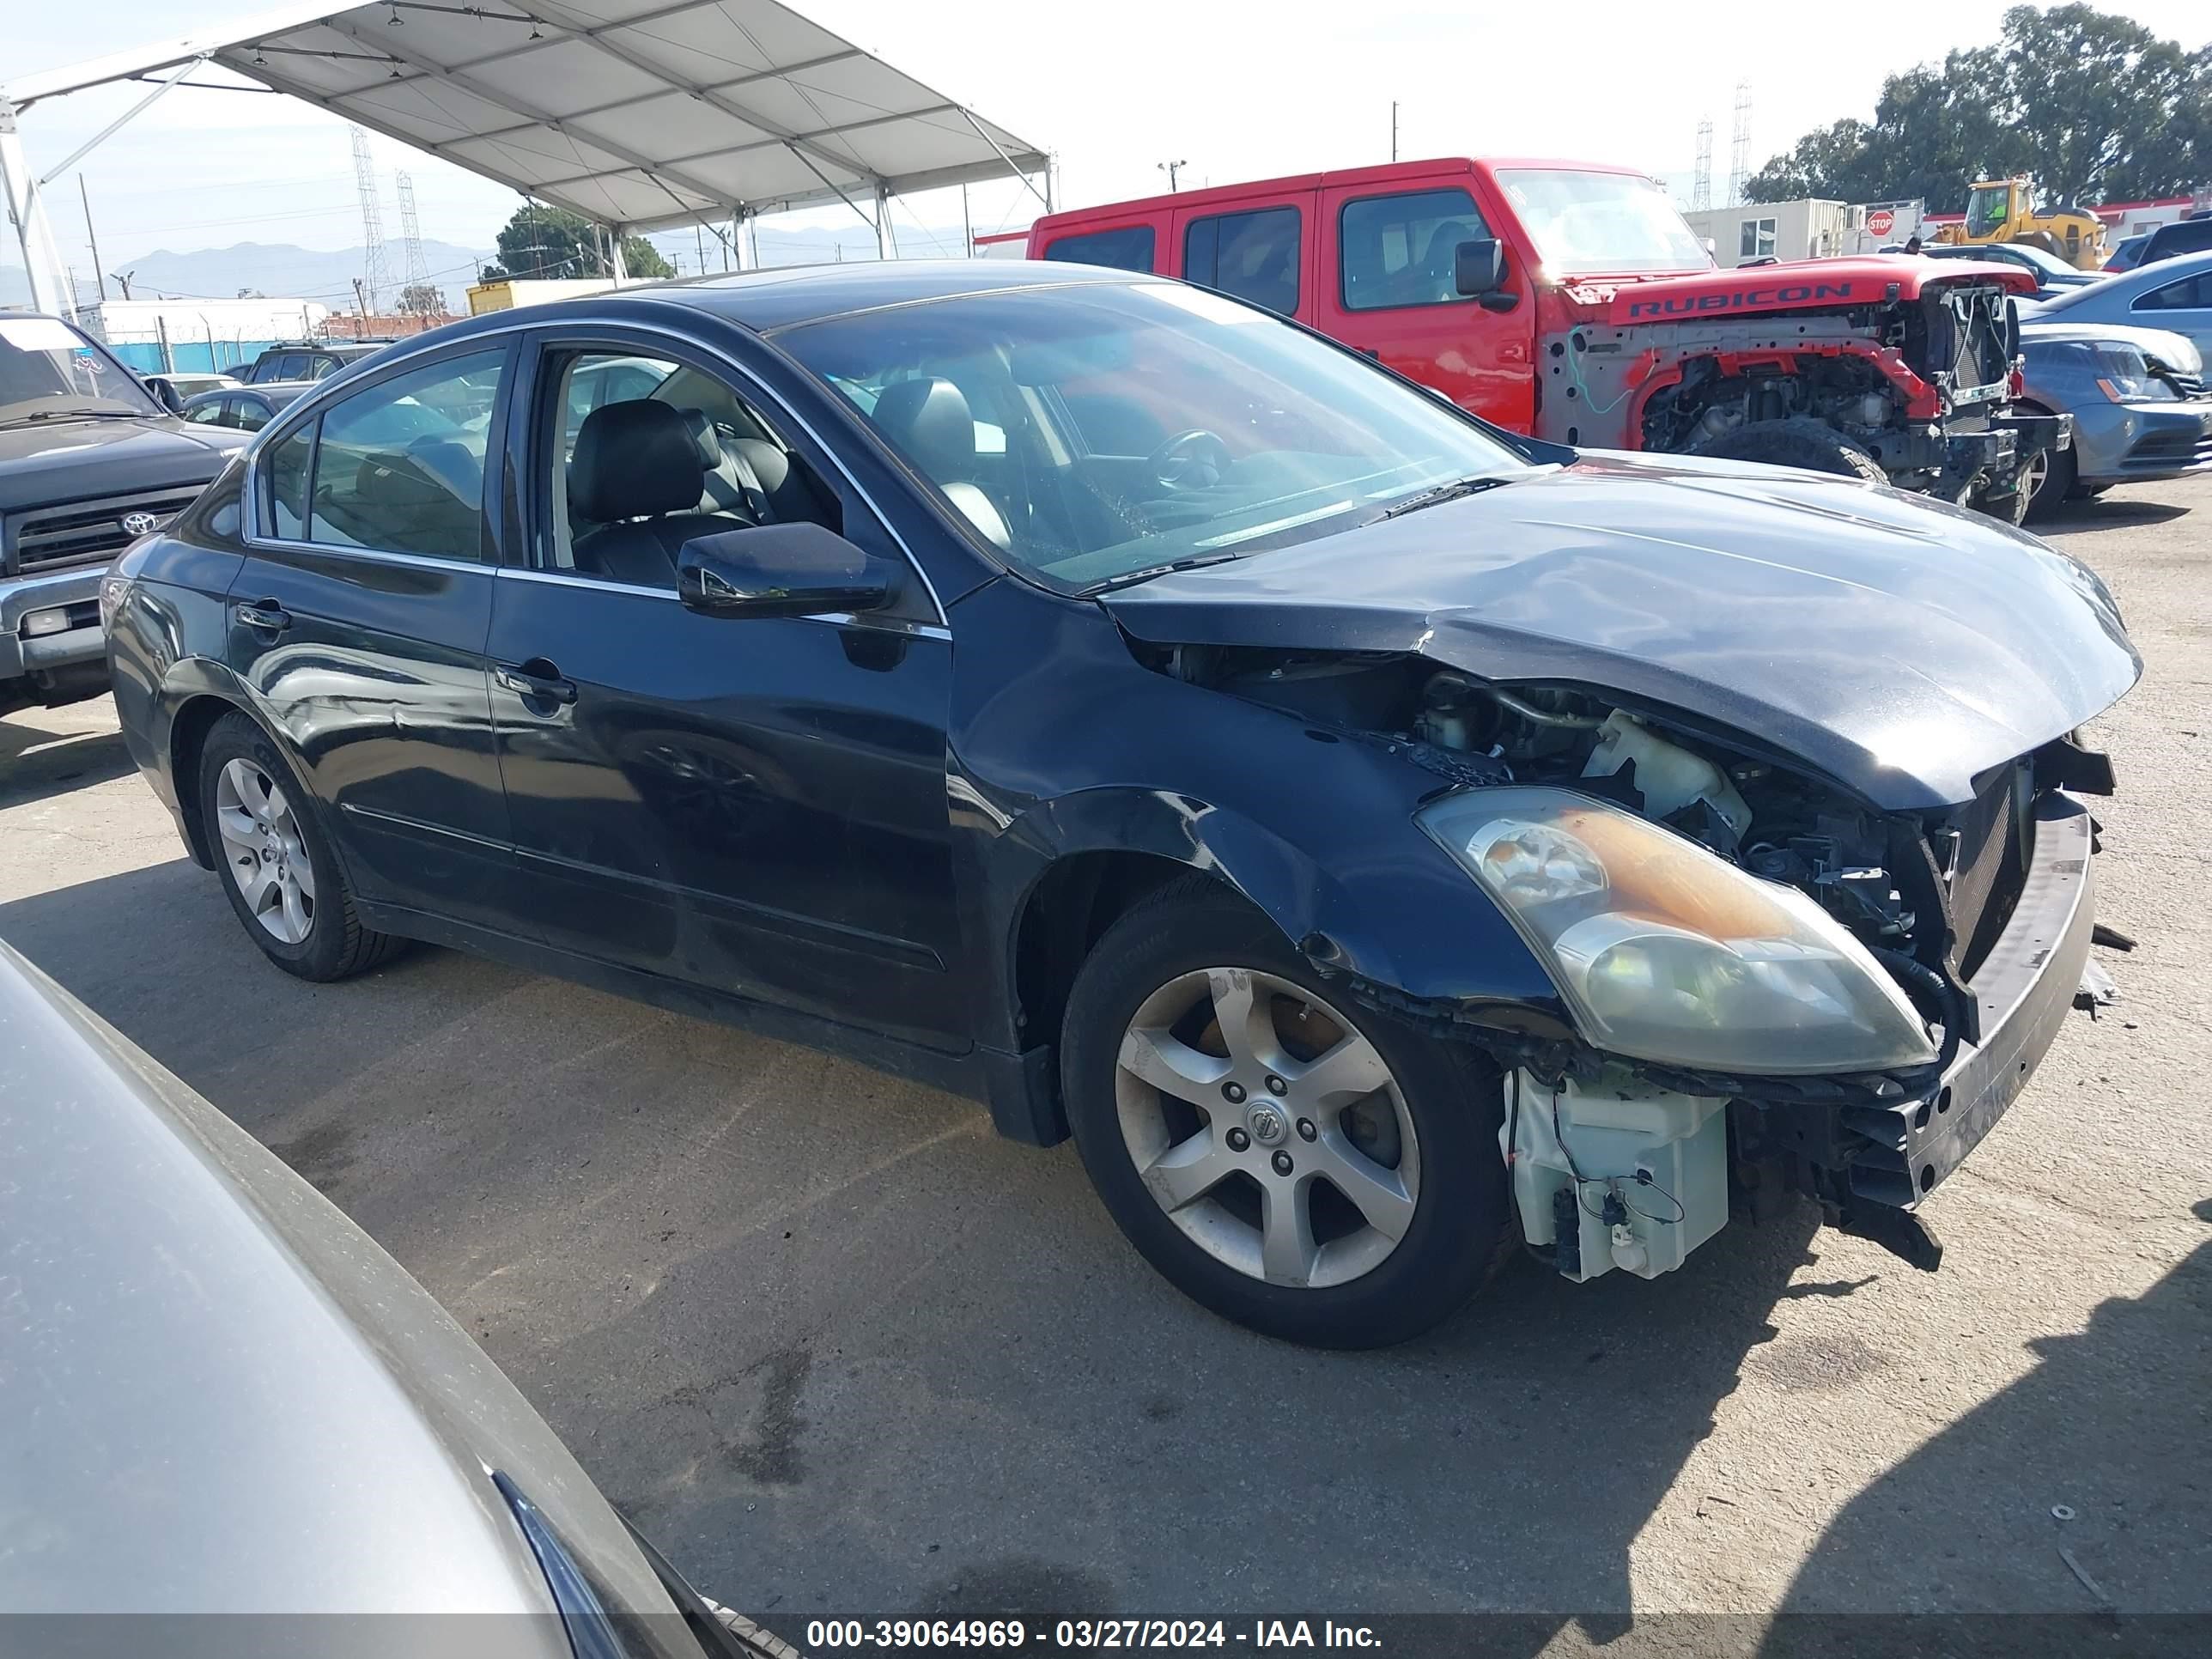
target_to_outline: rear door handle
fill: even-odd
[[[290,626],[292,618],[281,605],[274,599],[263,599],[258,601],[240,603],[235,608],[234,614],[238,622],[249,628],[272,633],[282,632]]]
[[[568,705],[576,702],[578,692],[574,682],[561,676],[555,665],[543,658],[530,659],[519,665],[495,665],[493,673],[495,682],[529,702]]]

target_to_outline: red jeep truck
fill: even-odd
[[[2033,292],[2031,274],[2008,265],[1875,255],[1721,270],[1656,182],[1626,167],[1552,161],[1441,159],[1293,177],[1056,213],[1036,222],[1030,255],[1179,276],[1280,313],[1360,350],[1508,430],[1575,446],[1704,454],[1855,474],[1972,505],[2018,523],[2051,451],[2068,443],[2065,417],[2017,413],[2015,295]]]

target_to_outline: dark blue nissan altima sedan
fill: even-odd
[[[2082,565],[2007,526],[1862,483],[1730,462],[1575,451],[1505,435],[1322,337],[1199,288],[1079,266],[957,263],[786,270],[497,313],[386,350],[289,406],[186,514],[125,556],[103,591],[118,706],[132,753],[265,956],[305,978],[342,979],[412,939],[466,948],[836,1049],[982,1098],[1004,1133],[1041,1145],[1073,1134],[1106,1208],[1165,1277],[1223,1315],[1300,1341],[1351,1346],[1397,1340],[1443,1317],[1520,1243],[1568,1279],[1669,1272],[1722,1227],[1747,1171],[1929,1267],[1936,1247],[1914,1211],[2004,1113],[2068,1014],[2089,957],[2094,892],[2087,795],[2112,783],[2079,728],[2129,690],[2141,666],[2106,590]]]

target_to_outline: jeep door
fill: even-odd
[[[1320,193],[1319,276],[1307,318],[1314,325],[1410,378],[1437,390],[1462,408],[1518,434],[1533,432],[1536,413],[1534,349],[1537,308],[1532,276],[1501,228],[1502,216],[1477,200],[1482,181],[1463,169],[1419,178],[1325,186]],[[1460,295],[1455,278],[1455,254],[1459,243],[1494,237],[1509,242],[1504,289],[1481,300]]]

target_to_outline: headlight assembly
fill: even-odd
[[[2175,396],[2172,389],[2154,374],[2142,352],[2132,346],[2115,343],[2100,343],[2090,348],[2095,360],[2096,383],[2109,400],[2119,404],[2169,401]]]
[[[1419,815],[1422,826],[1495,899],[1539,955],[1547,959],[1587,1040],[1606,1051],[1685,1066],[1751,1073],[1795,1074],[1861,1071],[1924,1063],[1936,1057],[1922,1018],[1893,980],[1848,932],[1796,889],[1759,879],[1673,832],[1612,805],[1553,788],[1516,787],[1464,791],[1434,802]]]

